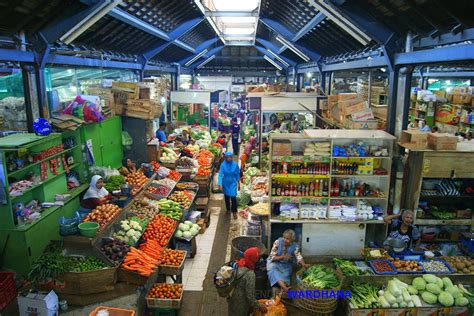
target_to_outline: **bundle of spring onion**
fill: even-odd
[[[342,272],[345,276],[358,276],[362,274],[362,271],[359,269],[350,261],[337,258],[333,258],[333,262],[336,266],[340,268]]]
[[[355,308],[374,308],[379,306],[378,297],[378,293],[379,289],[375,286],[367,283],[359,283],[355,282],[350,286],[351,296],[352,296],[349,300]]]
[[[322,265],[314,265],[309,268],[304,272],[303,277],[303,282],[312,287],[320,289],[331,289],[339,286],[340,282],[335,274],[328,268]]]

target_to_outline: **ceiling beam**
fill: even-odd
[[[383,56],[371,58],[367,58],[351,61],[333,64],[323,64],[321,67],[323,72],[340,71],[354,69],[376,68],[377,67],[387,67],[387,59]]]
[[[222,50],[225,46],[223,45],[219,46],[218,46],[210,50],[205,54],[204,54],[202,58],[203,58],[206,60],[214,55],[215,55]],[[194,69],[202,63],[196,63],[195,61],[194,66],[192,64],[189,68],[192,70]]]
[[[474,41],[474,28],[469,28],[455,34],[451,33],[440,34],[442,35],[433,38],[430,36],[418,39],[419,40],[414,41],[413,46],[418,48],[435,46],[442,45],[446,45],[466,41]]]
[[[185,44],[190,47],[187,50],[195,54],[196,50],[187,44],[183,42],[179,41],[179,37],[190,31],[202,22],[205,18],[197,18],[185,22],[181,24],[171,31],[168,35],[170,39],[168,42],[157,46],[149,50],[142,55],[148,60],[152,58],[158,54],[167,47],[172,44],[181,47]]]
[[[277,54],[278,47],[272,43],[263,39],[257,37],[256,40],[256,41],[262,45],[267,49],[271,50]],[[292,66],[295,66],[297,63],[294,61],[290,59],[283,56],[279,55],[279,57]]]
[[[221,31],[220,31],[215,22],[211,17],[207,17],[206,14],[206,9],[201,2],[201,0],[194,0],[194,4],[196,5],[203,15],[204,16],[205,16],[207,20],[212,27],[216,34],[221,40],[224,45],[226,44],[226,42]]]
[[[168,34],[162,30],[157,28],[154,26],[138,18],[133,15],[126,12],[118,8],[114,8],[109,14],[111,16],[125,23],[133,26],[138,29],[153,35],[167,41],[170,41],[170,38]]]
[[[212,45],[219,41],[219,37],[215,37],[215,38],[210,39],[203,42],[196,47],[196,54],[195,54],[192,56],[190,56],[179,61],[179,64],[182,65],[186,64],[189,61],[193,59],[196,55],[200,54],[203,50],[207,49]]]
[[[441,63],[445,63],[461,61],[470,61],[474,60],[474,44],[461,44],[452,46],[437,48],[423,50],[406,53],[399,53],[394,56],[394,65],[415,65],[420,64]]]
[[[280,67],[281,67],[282,70],[287,68],[278,61],[274,56],[269,53],[267,49],[261,46],[257,45],[255,45],[255,47],[258,51],[271,60]],[[269,63],[271,63],[270,61]]]
[[[217,55],[216,60],[229,61],[242,61],[244,62],[248,60],[256,61],[257,60],[262,60],[264,59],[263,56],[218,56]]]
[[[254,11],[210,11],[206,10],[205,15],[207,17],[258,17],[258,12]]]

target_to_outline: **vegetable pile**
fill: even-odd
[[[158,208],[151,205],[145,201],[141,200],[134,200],[131,204],[130,208],[130,212],[136,214],[137,216],[146,218],[150,219],[157,215],[159,211],[159,209]]]
[[[471,258],[463,256],[447,256],[441,258],[446,261],[451,267],[454,271],[459,273],[474,274],[474,258]]]
[[[352,305],[356,308],[375,308],[380,305],[379,301],[378,292],[379,289],[375,286],[367,283],[360,283],[354,282],[350,287],[351,296],[352,296],[349,300]]]
[[[381,259],[388,259],[389,257],[388,253],[385,249],[381,248],[365,248],[362,250],[363,256],[364,256],[366,260]]]
[[[179,203],[176,202],[171,200],[165,199],[160,199],[158,202],[159,207],[160,211],[160,215],[168,217],[175,220],[180,220],[183,214],[183,211]]]
[[[160,158],[160,161],[164,163],[174,163],[178,158],[178,156],[175,151],[171,149],[166,147],[162,147],[163,152]]]
[[[120,186],[126,183],[124,177],[120,175],[114,175],[112,176],[111,176],[105,181],[104,186],[107,191],[111,192],[120,189]]]
[[[166,246],[170,238],[173,234],[176,227],[177,222],[169,217],[159,214],[152,219],[148,225],[142,237],[144,241],[153,240],[157,240],[160,246]]]
[[[322,265],[314,265],[304,271],[303,276],[302,282],[306,283],[308,285],[313,288],[320,289],[332,289],[340,285],[340,281],[339,280],[332,270]]]
[[[176,185],[176,189],[181,190],[197,190],[199,188],[197,184],[196,183],[188,182],[181,182],[183,183],[179,183]]]
[[[160,253],[160,254],[158,258],[158,265],[163,265],[174,266],[179,267],[185,259],[185,251],[166,248]]]
[[[174,299],[180,299],[183,291],[183,285],[181,284],[172,284],[162,283],[160,284],[155,284],[152,286],[147,294],[147,298]]]
[[[123,241],[116,239],[112,239],[114,240],[106,240],[101,248],[101,251],[114,263],[118,265],[118,264],[122,262],[124,258],[130,249],[128,245]]]
[[[197,172],[196,175],[197,176],[203,177],[207,177],[209,176],[211,171],[209,170],[211,169],[205,169],[207,168],[200,167]]]
[[[156,195],[162,197],[167,197],[171,191],[171,190],[168,186],[160,185],[158,186],[149,186],[147,189],[148,192]]]
[[[126,176],[126,182],[131,185],[133,186],[142,187],[147,183],[149,179],[140,171],[137,171]]]
[[[417,261],[411,260],[400,260],[399,258],[395,258],[392,262],[397,271],[406,272],[411,272],[422,271],[423,269],[419,264]]]
[[[359,269],[350,261],[337,258],[333,258],[333,262],[336,266],[340,268],[342,272],[345,276],[358,276],[363,274],[363,272]]]
[[[113,204],[105,204],[97,207],[92,211],[88,214],[86,216],[83,221],[86,222],[95,222],[99,224],[99,231],[101,231],[110,221],[114,219],[116,215],[120,212],[121,209],[117,206]]]
[[[382,308],[388,308],[419,307],[422,307],[421,301],[417,294],[418,294],[418,290],[414,287],[402,282],[395,278],[388,282],[388,286],[383,291],[379,291],[379,297],[378,302]]]
[[[177,162],[176,166],[177,168],[186,169],[191,169],[195,168],[197,163],[196,160],[192,159],[188,157],[181,157]]]
[[[144,276],[150,276],[153,272],[156,267],[157,260],[148,255],[143,251],[137,249],[133,247],[131,247],[121,266],[123,269],[136,272]]]
[[[163,249],[156,240],[148,240],[140,245],[139,248],[140,250],[152,258],[158,260],[159,257]]]
[[[175,181],[179,181],[180,177],[181,179],[182,174],[176,171],[172,170],[171,169],[167,177]]]
[[[117,239],[125,242],[129,244],[129,245],[133,245],[137,243],[141,236],[143,231],[143,229],[139,222],[131,220],[122,220],[120,223],[120,229],[116,232],[113,233],[113,237]]]
[[[105,263],[100,260],[96,258],[91,256],[86,256],[88,257],[73,257],[73,261],[71,265],[71,272],[86,272],[99,270],[103,269],[107,267]]]
[[[412,286],[419,291],[424,302],[428,304],[435,304],[438,302],[444,306],[467,306],[469,303],[469,299],[471,295],[463,286],[462,284],[454,285],[448,277],[440,278],[432,274],[427,274],[413,280]]]
[[[431,260],[433,261],[425,261],[421,263],[428,274],[429,273],[450,273],[450,271],[448,267],[441,261],[435,260]]]
[[[184,209],[188,209],[189,208],[194,197],[194,193],[190,191],[177,191],[173,192],[169,198],[169,200],[173,201],[179,204],[180,207]]]
[[[175,234],[176,237],[181,238],[188,239],[193,237],[199,234],[200,227],[196,224],[194,224],[190,221],[185,221],[184,223],[180,223],[177,230]]]
[[[390,264],[389,261],[379,260],[375,261],[371,261],[371,265],[375,273],[381,274],[382,273],[391,273],[395,274],[396,273],[395,271]]]

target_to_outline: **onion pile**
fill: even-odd
[[[120,212],[121,209],[116,205],[112,204],[105,204],[97,207],[86,216],[83,221],[86,222],[95,222],[99,224],[99,231],[101,231],[108,223],[114,219],[116,215]]]

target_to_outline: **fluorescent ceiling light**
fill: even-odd
[[[197,69],[200,69],[201,68],[216,57],[216,55],[213,55],[207,59],[197,66]]]
[[[275,62],[275,61],[268,57],[269,56],[264,55],[264,59],[268,61],[270,63],[276,68],[281,71],[282,69],[282,67]]]
[[[186,63],[185,62],[185,67],[187,67],[192,64],[208,52],[208,50],[206,49],[202,51]]]
[[[255,17],[220,17],[221,22],[225,24],[229,23],[232,24],[242,24],[255,23],[257,22],[257,18]]]
[[[274,52],[269,49],[266,50],[271,54],[281,63],[286,67],[287,67],[290,65],[285,61],[279,56]]]
[[[225,28],[224,31],[224,35],[233,35],[231,34],[240,35],[250,35],[254,33],[255,29],[253,28]]]
[[[259,0],[240,0],[236,1],[224,0],[213,0],[213,3],[217,11],[251,11],[256,10],[259,4]]]
[[[281,43],[286,46],[301,58],[306,62],[307,62],[311,59],[310,58],[286,40],[282,38],[279,36],[277,36],[276,39]]]

